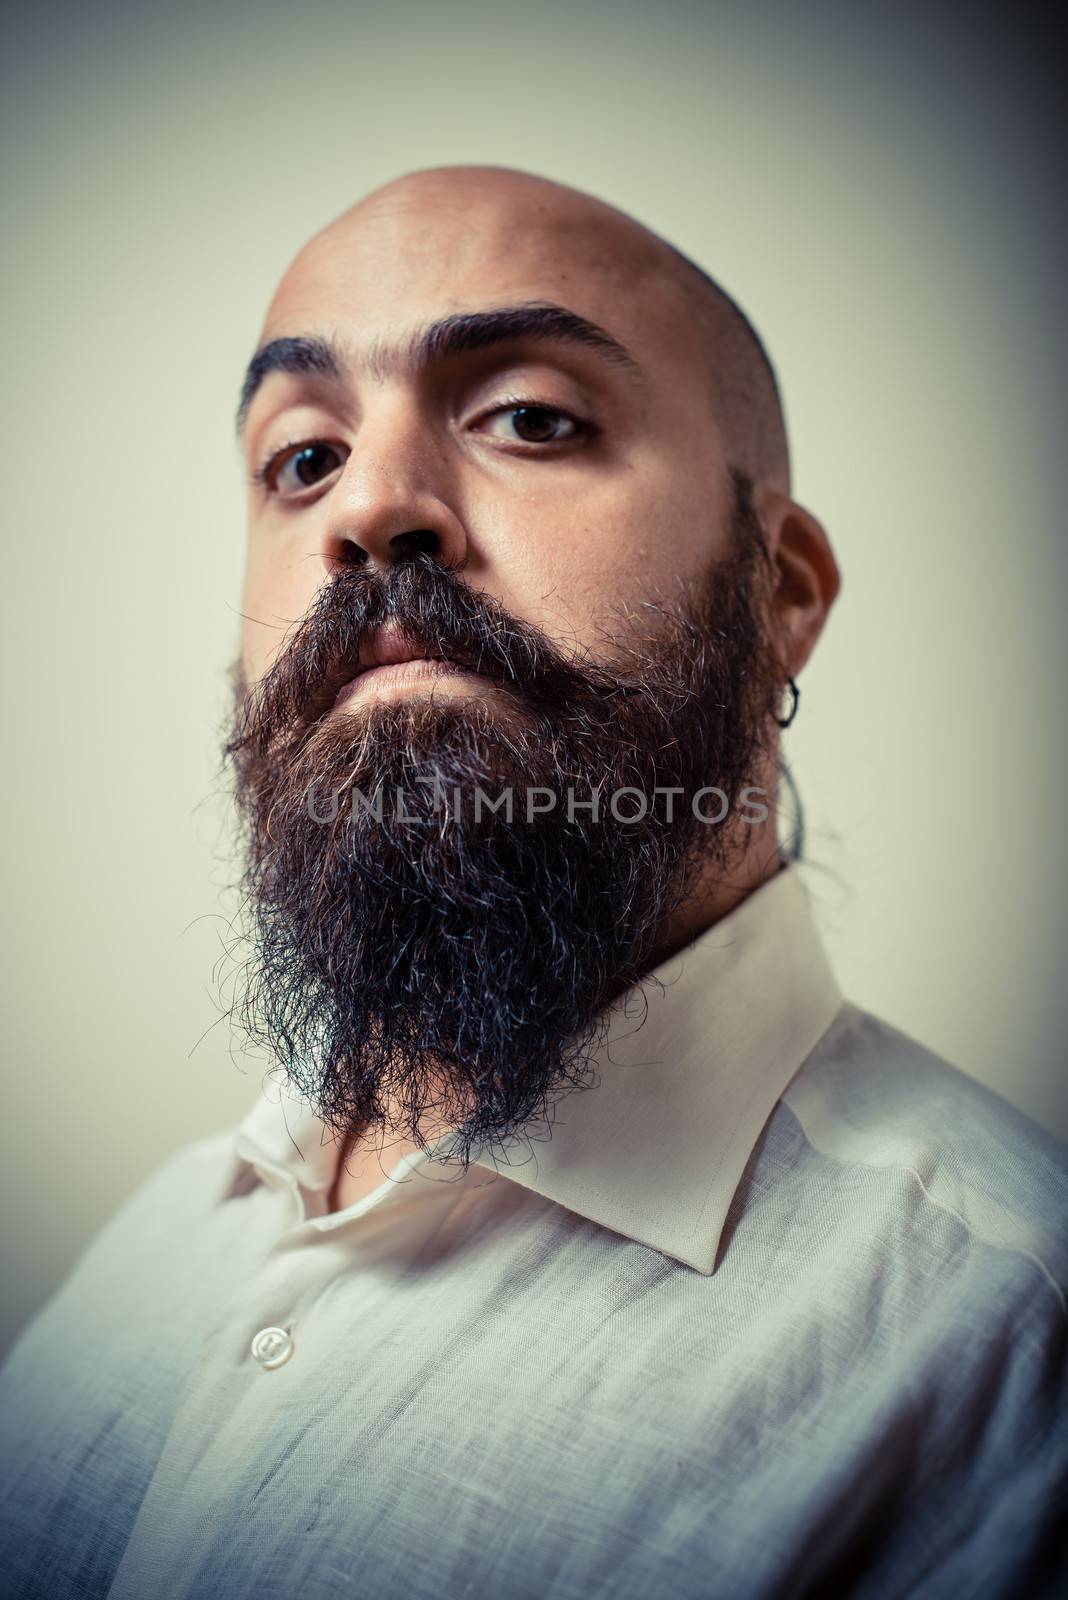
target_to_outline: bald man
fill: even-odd
[[[248,553],[228,755],[240,827],[244,952],[236,1020],[272,1065],[239,1127],[185,1147],[131,1197],[19,1340],[4,1370],[3,1593],[21,1596],[574,1600],[1042,1596],[1063,1579],[1066,1151],[1005,1103],[840,993],[802,879],[802,839],[782,817],[783,733],[799,710],[798,680],[837,598],[840,577],[823,527],[794,497],[777,379],[753,326],[720,287],[670,245],[598,199],[521,172],[466,166],[411,174],[376,191],[309,241],[274,294],[241,390],[238,420],[249,485]]]

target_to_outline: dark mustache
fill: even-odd
[[[596,667],[579,667],[535,626],[511,615],[498,601],[464,582],[453,569],[418,551],[381,573],[358,567],[343,567],[320,591],[312,607],[262,680],[246,695],[241,729],[226,748],[229,755],[250,745],[264,749],[281,728],[298,733],[308,730],[331,709],[339,689],[361,670],[359,651],[369,631],[388,620],[399,626],[417,649],[446,657],[464,669],[483,675],[536,709],[560,709],[597,693],[620,693],[624,686]]]

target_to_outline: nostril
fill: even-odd
[[[390,539],[390,550],[392,555],[399,557],[420,554],[437,555],[440,547],[440,540],[437,533],[427,528],[399,533]]]
[[[353,540],[348,538],[341,539],[332,559],[332,563],[344,566],[357,566],[365,564],[369,558],[368,552]]]

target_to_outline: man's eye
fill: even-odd
[[[329,476],[343,464],[347,454],[341,447],[322,441],[311,441],[295,445],[290,445],[275,453],[255,475],[258,481],[270,491],[285,497],[298,494]]]
[[[566,442],[577,437],[583,430],[583,425],[578,419],[559,409],[546,406],[513,403],[498,410],[490,416],[488,429],[496,438],[534,444],[553,444]]]

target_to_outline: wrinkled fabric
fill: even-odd
[[[334,1597],[517,1600],[752,1600],[814,1595],[940,1600],[1068,1593],[1062,1530],[1068,1520],[1065,1313],[1068,1151],[1017,1111],[836,991],[795,866],[770,881],[622,1003],[593,1088],[562,1101],[554,1129],[521,1160],[488,1150],[464,1171],[440,1149],[396,1163],[378,1191],[335,1215],[325,1209],[338,1154],[315,1115],[285,1091],[264,1090],[239,1128],[183,1147],[130,1197],[18,1341],[1,1371],[0,1589],[5,1596],[129,1600],[330,1600]],[[289,1359],[268,1369],[251,1352],[255,1334],[273,1326],[293,1341]]]

